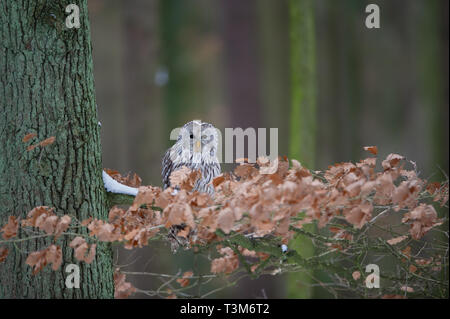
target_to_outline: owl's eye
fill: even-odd
[[[190,134],[190,139],[193,139],[193,134]]]

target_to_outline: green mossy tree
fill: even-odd
[[[9,215],[23,218],[34,207],[43,205],[53,207],[58,215],[67,214],[80,221],[89,217],[106,219],[108,213],[106,193],[103,186],[100,137],[95,98],[91,41],[87,7],[87,0],[71,1],[44,0],[20,2],[12,0],[4,0],[0,4],[0,105],[2,112],[0,118],[0,223],[5,224]],[[31,275],[31,268],[24,261],[30,252],[44,249],[53,243],[53,237],[30,240],[17,241],[8,247],[10,256],[0,266],[0,298],[112,298],[114,293],[112,249],[104,244],[98,244],[96,260],[91,264],[80,263],[80,288],[67,289],[65,285],[65,266],[69,263],[79,264],[74,258],[72,249],[67,249],[71,236],[64,236],[55,242],[63,249],[63,263],[60,269],[53,271],[47,267],[35,276]],[[79,6],[81,28],[68,29],[65,24],[66,16],[65,7],[73,2]],[[27,146],[52,136],[56,138],[53,144],[27,151]],[[21,139],[30,132],[37,135],[32,141],[25,143]],[[18,238],[30,237],[28,233],[19,233]]]
[[[314,169],[316,148],[316,82],[314,9],[312,0],[290,0],[289,4],[290,26],[290,56],[291,100],[289,157],[298,160],[307,168]],[[306,269],[302,272],[288,274],[288,298],[312,298],[312,290],[309,285],[311,281],[311,273]],[[290,249],[294,249],[304,258],[312,256],[314,249],[310,238],[298,234],[289,244]]]

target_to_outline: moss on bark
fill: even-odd
[[[87,6],[87,1],[25,1],[4,0],[0,4],[0,103],[2,111],[0,118],[0,223],[4,224],[10,214],[22,218],[34,207],[42,205],[54,207],[57,214],[68,214],[80,220],[90,217],[107,218],[107,199],[102,180],[101,148],[94,87],[92,53]],[[0,298],[113,298],[113,270],[111,248],[105,244],[98,245],[96,260],[90,265],[80,263],[80,289],[66,289],[65,284],[65,266],[69,263],[77,263],[65,237],[56,242],[64,250],[64,263],[58,271],[46,269],[35,276],[31,275],[31,268],[24,263],[29,252],[43,249],[51,244],[51,238],[21,242],[16,246],[11,246],[8,258],[0,267]],[[65,25],[65,8],[70,2],[79,5],[81,28],[68,30]],[[27,144],[21,141],[27,133],[37,133],[34,142],[53,136],[57,137],[53,144],[27,151]]]

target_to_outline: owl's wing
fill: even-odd
[[[173,170],[173,163],[171,159],[170,158],[170,153],[171,149],[170,149],[168,150],[167,150],[163,158],[162,163],[162,173],[163,185],[163,189],[165,189],[170,186],[170,180],[169,178]]]

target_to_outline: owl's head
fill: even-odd
[[[193,120],[193,121],[186,123],[180,130],[177,138],[175,155],[179,158],[181,156],[184,162],[198,163],[202,162],[207,163],[217,162],[218,136],[217,129],[209,123],[203,122],[199,120]]]

